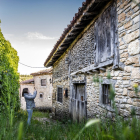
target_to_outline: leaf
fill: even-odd
[[[20,122],[19,127],[18,133],[18,137],[17,140],[22,140],[23,132],[23,122]]]
[[[90,126],[100,122],[100,119],[93,119],[89,120],[86,124],[85,127],[86,128]]]

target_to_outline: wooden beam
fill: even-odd
[[[97,15],[99,13],[97,12],[87,12],[83,13],[84,16]]]
[[[74,33],[70,32],[69,35],[75,35],[79,33],[80,32],[72,32]]]
[[[57,54],[64,52],[62,51],[64,50],[60,50],[55,53]]]
[[[86,21],[84,22],[83,20],[82,22],[80,21],[76,23],[75,23],[74,27],[81,26],[85,25]]]
[[[89,20],[93,19],[93,17],[82,17],[82,20]]]
[[[99,71],[97,70],[89,70],[94,73],[99,73]]]
[[[74,36],[70,37],[68,37],[67,35],[66,40],[74,39],[75,37]]]
[[[74,25],[77,26],[78,26],[82,24],[81,22],[78,22]]]
[[[106,1],[110,1],[108,0],[95,0],[94,4],[95,3],[104,2]]]
[[[105,72],[107,70],[104,68],[99,68],[100,70]]]
[[[62,43],[61,47],[62,46],[67,45],[71,43],[71,41],[67,42]]]
[[[71,28],[75,30],[82,29],[86,26],[82,26],[76,27],[75,26]]]
[[[85,72],[88,74],[93,74],[90,72]]]
[[[64,46],[60,46],[60,49],[58,50],[62,50],[61,51],[69,46],[69,45],[66,46],[65,44]]]

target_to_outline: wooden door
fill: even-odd
[[[75,95],[73,97],[71,103],[72,107],[71,105],[72,111],[72,117],[74,121],[78,121],[81,122],[86,116],[86,104],[85,89],[85,85],[83,84],[79,84],[75,85],[75,90],[73,94]]]

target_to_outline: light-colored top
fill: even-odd
[[[33,95],[30,93],[24,93],[24,97],[26,102],[26,109],[31,109],[35,107],[35,103],[34,100],[37,94],[37,91],[35,90]]]

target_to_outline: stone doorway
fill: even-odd
[[[71,107],[72,111],[71,109],[72,113],[71,111],[72,115],[72,119],[75,121],[76,121],[80,122],[86,118],[86,101],[85,88],[85,84],[74,84],[73,89],[73,93],[71,94],[73,94],[71,103]]]

